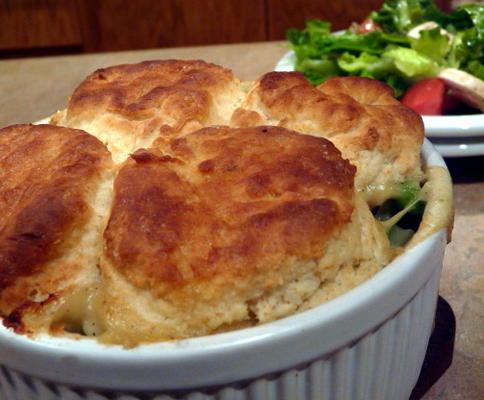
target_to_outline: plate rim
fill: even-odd
[[[447,158],[472,157],[475,156],[484,156],[484,139],[482,143],[432,143],[433,145],[441,155]]]

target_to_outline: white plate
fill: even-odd
[[[484,139],[480,142],[451,141],[447,142],[444,140],[432,141],[434,146],[442,156],[447,157],[464,157],[479,156],[484,155]]]
[[[49,124],[49,122],[51,117],[47,117],[45,118],[44,118],[40,120],[33,122],[31,123],[35,125],[45,124]]]
[[[294,71],[294,67],[296,59],[295,53],[293,51],[289,51],[278,61],[276,65],[274,70],[277,71]]]
[[[423,116],[424,123],[426,132],[426,136],[431,137],[449,138],[466,137],[481,137],[484,141],[484,114],[475,114],[473,115],[459,115],[437,116]]]
[[[476,114],[474,115],[462,115],[440,116],[423,116],[424,125],[425,125],[426,136],[431,137],[449,138],[464,137],[482,137],[484,141],[484,114]],[[293,51],[288,51],[278,62],[275,67],[275,71],[293,71],[296,59],[295,55]],[[479,151],[481,155],[483,150],[477,150],[478,146],[472,146],[475,151]]]

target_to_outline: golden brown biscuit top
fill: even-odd
[[[87,182],[93,179],[103,163],[111,158],[104,145],[95,138],[82,131],[45,125],[16,125],[0,130],[0,289],[4,289],[19,278],[31,275],[46,267],[49,261],[58,256],[62,251],[66,237],[79,225],[83,223],[89,212],[89,206],[86,201]]]
[[[420,149],[424,135],[422,118],[411,109],[403,105],[394,98],[391,88],[382,82],[367,78],[357,77],[340,77],[330,78],[317,87],[312,86],[308,80],[299,72],[270,72],[260,78],[249,93],[239,109],[232,115],[231,126],[253,126],[259,124],[268,124],[281,126],[300,132],[330,139],[342,153],[344,157],[350,160],[358,169],[356,186],[360,190],[365,190],[367,186],[382,185],[401,182],[407,180],[420,180],[422,176],[420,168]]]
[[[86,78],[76,89],[69,100],[68,109],[69,116],[78,116],[82,114],[84,118],[104,112],[116,113],[131,119],[146,119],[153,116],[159,108],[163,108],[175,120],[193,119],[197,116],[202,116],[207,113],[210,95],[209,90],[216,91],[234,79],[231,71],[217,65],[201,61],[161,60],[155,60],[132,64],[125,64],[97,70]]]
[[[374,79],[354,76],[350,77],[335,77],[328,79],[316,88],[325,95],[331,96],[333,100],[342,104],[358,104],[360,111],[364,116],[352,127],[347,127],[350,135],[352,130],[358,131],[361,138],[358,145],[361,150],[375,150],[386,151],[391,150],[401,152],[405,151],[419,154],[424,135],[423,122],[421,116],[394,98],[392,89],[384,83]],[[419,167],[420,162],[416,159],[412,167]],[[355,144],[348,143],[348,148]]]
[[[311,259],[320,257],[329,236],[343,224],[349,221],[352,210],[353,183],[355,168],[340,156],[340,152],[327,140],[300,134],[278,127],[264,127],[233,129],[222,127],[203,129],[170,142],[165,150],[138,150],[121,169],[115,181],[112,213],[105,233],[106,255],[116,269],[137,287],[147,289],[157,296],[177,297],[177,288],[187,287],[198,282],[211,280],[212,289],[219,286],[224,290],[235,281],[244,286],[248,280],[277,280],[277,270],[287,258]],[[201,296],[214,296],[206,291]]]
[[[353,130],[359,129],[359,123],[362,118],[381,117],[383,119],[373,121],[382,129],[389,129],[386,123],[391,121],[390,116],[408,124],[408,130],[405,134],[414,138],[420,138],[422,134],[421,127],[421,119],[417,114],[394,98],[392,89],[382,82],[368,78],[356,77],[338,77],[330,78],[317,87],[312,86],[308,80],[299,72],[270,72],[261,77],[254,90],[260,99],[261,104],[271,112],[271,116],[280,120],[282,124],[292,121],[303,121],[307,119],[313,121],[323,134],[328,137],[338,134],[351,134]],[[387,118],[383,118],[383,114],[378,113],[378,107],[382,107],[382,111],[389,114]],[[247,102],[251,102],[250,94]],[[396,131],[399,136],[403,132]]]

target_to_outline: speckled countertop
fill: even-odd
[[[440,294],[450,305],[455,315],[457,326],[453,362],[450,367],[421,399],[428,400],[479,400],[484,398],[484,156],[446,159],[454,181],[455,205],[456,213],[452,241],[447,248],[441,280]],[[66,105],[68,95],[85,76],[97,68],[114,64],[136,62],[144,60],[165,58],[190,59],[202,59],[220,64],[232,69],[235,75],[244,80],[251,80],[272,69],[277,61],[287,50],[279,43],[260,43],[184,48],[161,49],[138,51],[0,61],[0,128],[15,123],[32,122],[47,116]]]

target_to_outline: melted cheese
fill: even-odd
[[[367,186],[361,193],[364,199],[370,208],[383,204],[386,200],[397,197],[400,193],[400,184],[389,184],[387,185],[379,185],[375,186],[371,185]]]

